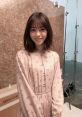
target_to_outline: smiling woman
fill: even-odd
[[[52,51],[50,48],[52,44],[52,40],[53,34],[51,26],[48,18],[44,13],[40,12],[34,12],[29,18],[26,25],[24,36],[24,45],[25,49],[18,51],[16,56],[17,66],[17,85],[19,94],[20,106],[20,112],[19,117],[33,117],[31,116],[38,117],[61,117],[63,109],[63,104],[64,100],[63,93],[63,87],[61,75],[60,66],[60,61],[59,56],[57,53],[57,52]]]
[[[61,35],[61,40],[63,39],[63,33],[62,33],[59,30],[60,29],[55,27],[63,27],[63,15],[58,17],[54,17],[59,15],[57,13],[61,11],[58,9],[55,10],[55,9],[52,4],[48,1],[47,0],[38,2],[40,1],[37,0],[33,5],[33,1],[35,0],[26,1],[28,0],[14,0],[10,1],[8,0],[3,0],[3,2],[5,1],[5,3],[0,4],[0,42],[0,88],[7,87],[10,83],[11,85],[17,82],[16,81],[15,79],[16,77],[16,67],[15,58],[16,52],[22,48],[23,48],[22,38],[27,19],[28,19],[29,15],[35,11],[38,11],[43,10],[44,13],[48,14],[49,17],[52,25],[53,25],[54,31],[54,33],[57,32],[54,36],[58,38],[54,38],[58,40],[59,40],[60,37],[58,37],[60,35],[57,33],[60,33],[62,36]],[[43,92],[45,91],[45,85],[47,88],[49,83],[52,84],[51,80],[46,86],[45,83],[46,81],[44,77],[47,71],[47,69],[49,73],[47,75],[50,73],[50,67],[52,68],[53,67],[53,63],[50,61],[48,61],[46,56],[48,55],[48,53],[44,54],[45,56],[40,56],[38,52],[36,52],[32,57],[33,65],[32,63],[34,76],[36,75],[41,77],[38,80],[36,76],[37,83],[38,81],[39,83],[37,84],[34,85],[36,86],[31,85],[33,89],[34,86],[36,94],[38,91]],[[45,32],[48,34],[48,30],[44,30],[48,28],[43,26],[44,25],[39,25],[39,27],[38,27],[35,25],[37,33],[39,34]],[[8,113],[9,116],[10,114],[10,110],[11,110],[8,106],[8,109],[7,114],[6,113],[5,109],[3,110],[5,113],[3,113],[7,116]],[[46,100],[48,97],[47,95],[46,98],[42,99],[46,102],[44,106],[45,107],[46,107],[45,105],[50,103],[51,102],[47,103]],[[42,42],[40,43],[43,43],[43,37],[39,38]],[[50,52],[50,56],[48,57],[52,58],[52,52]],[[62,22],[62,24],[59,20],[61,16]],[[48,64],[45,64],[48,62],[52,64],[49,66]],[[30,66],[30,70],[32,69],[31,65],[29,62]],[[34,69],[37,69],[37,70],[36,74],[35,72]],[[58,12],[56,13],[52,13],[52,11]],[[42,85],[40,85],[40,82],[42,81]],[[34,57],[37,56],[38,56],[40,57],[39,58]],[[40,50],[37,47],[36,50]],[[40,97],[38,95],[38,101]],[[13,101],[11,101],[11,104],[13,104]],[[13,113],[16,111],[12,111],[12,115]],[[40,8],[41,4],[43,6]],[[58,44],[56,42],[57,46],[58,48]],[[46,37],[45,35],[44,42]],[[42,50],[43,46],[41,49],[40,52]],[[38,66],[36,63],[39,63]],[[34,24],[33,27],[30,28],[34,28]],[[59,49],[57,50],[61,50],[63,49]],[[49,99],[50,100],[51,100],[50,96]],[[48,81],[50,79],[49,77]],[[32,82],[31,82],[32,84],[34,83]],[[43,102],[40,103],[42,103],[43,106]],[[43,5],[46,4],[45,6]],[[59,22],[61,23],[56,23]],[[32,71],[31,74],[32,76]],[[37,110],[36,107],[35,109]],[[1,111],[0,114],[2,113]],[[7,2],[9,1],[9,3]],[[58,30],[54,30],[56,29]],[[61,51],[60,53],[62,53]],[[55,60],[51,60],[53,61]],[[40,79],[41,81],[39,81]],[[10,90],[9,92],[11,92]],[[45,97],[44,95],[43,97]],[[41,99],[39,100],[41,101]],[[8,101],[7,99],[6,101]],[[49,107],[48,105],[47,107]],[[1,3],[1,0],[0,1]],[[63,8],[62,9],[63,11]],[[39,60],[40,59],[40,62]],[[35,62],[34,61],[35,59]],[[41,78],[42,76],[42,79]],[[14,99],[14,96],[13,97]]]

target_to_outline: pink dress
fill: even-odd
[[[61,115],[63,107],[63,99],[64,101],[63,94],[63,89],[61,76],[60,67],[59,57],[57,53],[53,51],[46,51],[46,52],[42,54],[38,52],[34,52],[29,54],[26,50],[21,50],[19,51],[18,51],[16,56],[17,66],[17,85],[19,94],[20,106],[20,112],[18,116],[21,117],[61,117]]]

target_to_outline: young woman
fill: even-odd
[[[50,50],[50,48],[52,44],[52,29],[49,20],[46,15],[40,12],[34,12],[29,18],[27,22],[27,23],[24,35],[24,48],[26,49],[18,51],[16,56],[17,64],[17,83],[19,95],[20,105],[20,113],[19,117],[61,117],[61,115],[63,107],[63,89],[61,76],[60,67],[59,55],[55,52]]]

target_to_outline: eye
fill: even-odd
[[[31,32],[35,32],[37,30],[35,28],[31,28],[30,30]]]
[[[39,29],[42,31],[46,31],[46,29],[44,28]]]

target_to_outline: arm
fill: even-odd
[[[24,53],[22,52],[23,53],[19,52],[21,53],[17,53],[16,57],[17,67],[17,83],[19,95],[21,103],[21,107],[24,113],[25,115],[26,113],[25,117],[29,116],[27,115],[36,117],[39,116],[37,117],[42,117],[42,112],[41,114],[42,110],[41,105],[36,96],[34,92],[30,86],[29,81],[29,74],[28,61],[27,61],[28,59],[26,58]]]
[[[53,83],[52,88],[52,117],[61,117],[62,112],[63,108],[64,97],[63,96],[63,88],[61,76],[60,65],[59,57],[57,54],[56,60],[57,58],[55,65],[55,71]]]

